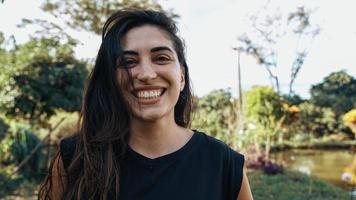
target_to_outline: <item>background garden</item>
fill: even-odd
[[[310,87],[308,98],[301,97],[294,91],[294,85],[308,55],[308,48],[296,48],[293,55],[287,92],[282,90],[280,84],[281,77],[272,69],[281,67],[277,58],[278,51],[274,48],[288,32],[299,41],[305,40],[312,41],[321,33],[322,27],[312,22],[313,10],[303,6],[298,6],[284,18],[278,13],[261,15],[252,14],[251,21],[252,32],[237,36],[238,46],[230,50],[252,58],[264,69],[271,85],[256,85],[243,90],[239,88],[239,94],[235,95],[231,89],[218,89],[201,96],[195,96],[194,113],[191,128],[204,131],[221,140],[246,156],[246,163],[252,191],[255,199],[356,199],[356,77],[344,70],[337,70],[324,77]],[[64,21],[60,25],[42,18],[34,19],[23,19],[18,27],[34,30],[27,41],[19,43],[14,36],[7,36],[0,31],[0,199],[36,199],[39,184],[46,175],[49,162],[57,149],[60,139],[75,132],[81,104],[82,91],[87,77],[93,65],[94,58],[88,59],[78,58],[74,50],[80,43],[80,38],[73,37],[67,30],[72,29],[99,35],[103,22],[110,13],[122,7],[141,7],[165,10],[179,22],[181,15],[173,10],[164,8],[160,5],[159,1],[135,0],[116,1],[112,0],[98,2],[91,0],[63,1],[48,0],[41,4],[42,10]],[[0,6],[4,5],[12,0],[2,0]],[[280,33],[280,26],[285,27]],[[267,6],[261,12],[268,10]]]

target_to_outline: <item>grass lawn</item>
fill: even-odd
[[[267,175],[260,171],[252,171],[248,173],[249,180],[252,192],[255,200],[345,200],[350,199],[350,193],[342,189],[320,180],[315,178],[310,178],[309,176],[296,172],[286,171],[285,169],[284,173],[275,175]]]

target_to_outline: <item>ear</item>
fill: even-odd
[[[181,79],[180,86],[181,84],[180,91],[183,91],[185,84],[185,72],[184,67],[181,67],[181,74],[180,81]]]

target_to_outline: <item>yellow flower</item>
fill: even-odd
[[[299,113],[300,111],[300,110],[297,106],[293,105],[291,106],[290,106],[288,110],[289,110],[290,113]]]
[[[345,123],[346,124],[356,124],[356,109],[352,109],[343,116],[343,120]]]

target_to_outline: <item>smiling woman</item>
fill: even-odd
[[[248,181],[243,169],[244,157],[221,142],[201,132],[189,129],[192,106],[192,96],[190,87],[188,67],[185,59],[183,42],[177,35],[177,29],[173,21],[163,13],[149,10],[120,10],[112,15],[104,25],[102,42],[94,68],[88,81],[83,101],[78,134],[62,140],[59,151],[52,163],[48,175],[39,192],[39,199],[85,199],[156,200],[165,199],[220,200],[252,199]]]
[[[178,100],[179,94],[184,88],[185,82],[183,70],[180,65],[176,52],[175,54],[174,46],[169,37],[164,31],[155,26],[149,25],[143,25],[129,30],[125,36],[121,39],[123,50],[123,62],[117,70],[118,75],[121,86],[126,85],[131,87],[121,89],[127,94],[124,94],[130,106],[132,114],[132,127],[136,127],[137,119],[167,123],[173,126],[176,124],[174,120],[174,107]],[[130,67],[130,75],[134,83],[129,84],[125,84],[122,77],[126,75],[126,67]],[[130,96],[133,98],[128,98]]]

